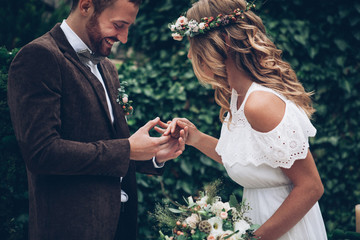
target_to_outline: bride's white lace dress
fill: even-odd
[[[229,114],[223,124],[219,141],[216,150],[221,157],[228,174],[235,182],[244,187],[243,197],[250,205],[252,209],[248,212],[248,216],[252,219],[253,223],[262,224],[269,219],[282,203],[289,194],[292,189],[292,183],[282,171],[279,167],[290,168],[296,160],[300,161],[306,157],[309,147],[308,138],[316,135],[316,130],[304,112],[299,108],[295,104],[273,90],[260,85],[254,82],[249,89],[241,106],[237,110],[237,92],[233,89],[230,106],[233,115],[231,123],[228,128]],[[244,113],[244,108],[247,98],[254,91],[267,91],[276,95],[286,103],[286,109],[282,120],[278,126],[269,132],[264,133],[254,130],[248,122]],[[279,239],[283,240],[320,240],[327,239],[326,232],[324,224],[318,203],[317,202],[298,224]]]

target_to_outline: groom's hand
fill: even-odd
[[[129,139],[130,147],[130,159],[135,160],[148,160],[154,157],[159,151],[163,152],[164,146],[169,146],[169,142],[172,138],[170,136],[152,137],[149,135],[149,131],[157,125],[161,122],[158,117],[155,119],[150,121],[142,127],[137,130]],[[160,155],[161,158],[165,156]],[[169,152],[168,155],[172,155]],[[171,146],[173,147],[174,142]]]

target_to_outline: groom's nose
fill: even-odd
[[[127,42],[128,38],[128,30],[125,30],[123,31],[118,34],[117,35],[116,37],[118,40],[119,41],[123,44],[125,44]]]

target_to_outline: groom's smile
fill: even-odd
[[[89,48],[97,54],[103,56],[108,56],[114,43],[119,41],[124,44],[127,42],[128,35],[128,31],[130,27],[134,22],[139,9],[136,5],[126,0],[119,0],[114,3],[111,7],[107,8],[99,15],[95,14],[92,15],[86,24],[86,28],[89,41]]]

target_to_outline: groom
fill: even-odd
[[[119,41],[123,44],[127,43],[128,29],[134,22],[139,9],[140,0],[74,0],[70,15],[46,34],[23,47],[11,64],[8,82],[8,102],[14,129],[27,169],[29,189],[29,239],[43,240],[100,240],[135,240],[137,229],[137,192],[135,171],[152,174],[161,174],[163,163],[181,154],[184,149],[184,131],[178,139],[165,136],[157,138],[149,136],[149,130],[158,125],[165,126],[158,118],[152,120],[130,136],[124,113],[116,101],[119,86],[117,70],[107,58],[114,43]]]

